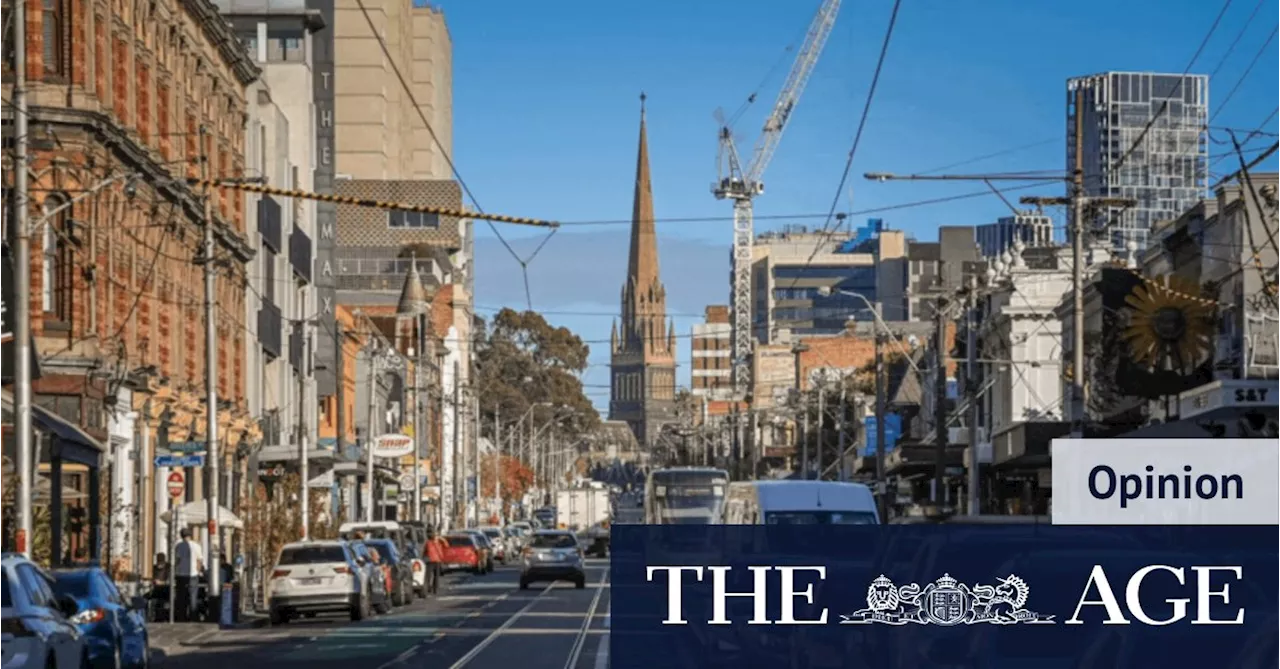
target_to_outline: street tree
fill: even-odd
[[[560,414],[567,437],[583,434],[596,426],[600,420],[584,390],[581,375],[587,368],[590,348],[579,336],[567,328],[550,325],[538,312],[502,309],[488,323],[478,322],[476,348],[480,411],[485,425],[492,426],[495,413],[506,422],[514,421],[533,408],[533,416],[540,425]]]

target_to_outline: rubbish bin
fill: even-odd
[[[219,624],[223,627],[233,626],[241,621],[240,607],[241,591],[240,582],[230,582],[222,584],[222,592],[219,601]]]

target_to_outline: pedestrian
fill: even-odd
[[[442,568],[443,552],[436,536],[434,529],[429,529],[425,549],[427,561],[427,590],[429,594],[434,594],[438,593],[438,585]]]
[[[177,617],[180,622],[190,622],[194,620],[199,596],[199,578],[204,568],[202,547],[191,539],[192,534],[190,528],[183,528],[180,533],[181,539],[175,547],[174,573],[176,582],[175,603]]]

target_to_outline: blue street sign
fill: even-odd
[[[176,453],[201,453],[207,451],[206,442],[200,441],[186,441],[184,442],[170,442],[167,447],[169,451]]]
[[[204,467],[205,459],[204,455],[156,455],[154,461],[155,467]]]
[[[896,441],[901,437],[901,417],[897,414],[891,413],[884,416],[885,430],[885,447],[886,453],[891,452],[896,447]],[[875,455],[877,446],[877,434],[878,422],[876,416],[866,416],[864,420],[864,426],[865,442],[864,455]]]
[[[476,487],[476,481],[475,477],[468,477],[466,480],[466,493],[468,501],[473,501],[477,498]]]

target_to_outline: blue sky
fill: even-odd
[[[592,1],[442,0],[453,41],[454,157],[461,175],[484,210],[570,222],[626,220],[631,211],[640,91],[648,94],[648,128],[663,276],[678,333],[687,334],[706,305],[727,302],[731,206],[709,194],[715,175],[717,107],[733,113],[753,90],[760,94],[737,127],[741,144],[752,145],[819,0]],[[1212,0],[1080,0],[1069,2],[905,0],[853,171],[921,172],[1015,147],[1035,146],[954,170],[960,172],[1060,169],[1065,163],[1065,79],[1106,70],[1182,72],[1222,5]],[[800,218],[797,214],[825,214],[831,205],[864,101],[893,1],[845,1],[832,35],[764,180],[769,191],[756,201],[756,215],[785,218],[758,222],[757,232],[791,222],[821,225],[822,218]],[[562,227],[528,266],[533,306],[592,342],[592,365],[584,379],[598,407],[607,407],[607,341],[625,270],[628,227],[612,223]],[[1191,72],[1215,75],[1209,84],[1212,115],[1279,22],[1274,1],[1235,0]],[[478,225],[476,302],[484,316],[497,307],[526,305],[520,266],[484,226]],[[935,239],[938,225],[972,225],[991,221],[1008,210],[993,196],[882,213],[885,223],[922,239]],[[1277,107],[1277,46],[1273,41],[1213,125],[1252,130]],[[857,177],[841,196],[840,209],[853,211],[980,190],[982,184],[874,183]],[[523,257],[542,240],[525,230],[503,227],[502,232]],[[681,384],[688,383],[688,346],[681,342]],[[662,222],[663,218],[721,217],[715,222]],[[1249,147],[1266,148],[1274,138],[1256,138]],[[1231,159],[1218,163],[1214,172],[1229,172]],[[1244,36],[1223,61],[1242,28]]]

